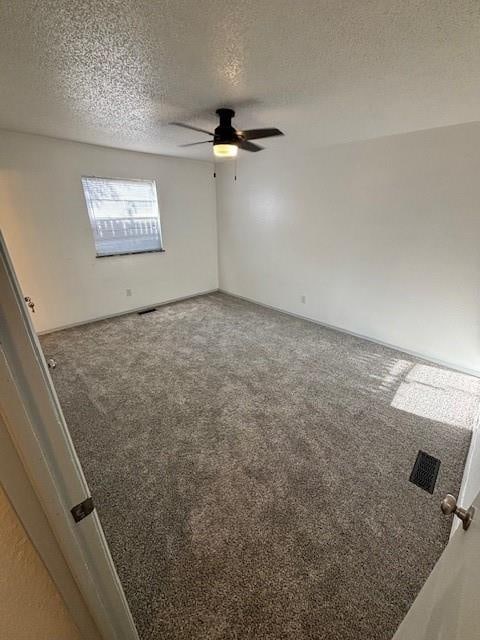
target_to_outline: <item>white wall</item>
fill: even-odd
[[[258,154],[243,154],[239,162],[237,182],[233,182],[231,165],[218,166],[217,209],[219,232],[220,285],[221,289],[465,368],[480,370],[480,124],[476,123],[324,148],[308,155],[295,149],[288,136],[265,145],[270,148]],[[301,295],[306,295],[306,304],[301,303]]]
[[[123,151],[25,134],[0,132],[0,223],[24,293],[36,302],[36,312],[33,316],[36,330],[43,331],[217,288],[217,241],[213,165],[209,163]],[[82,175],[134,178],[150,178],[156,180],[165,253],[144,254],[97,259],[80,180]],[[132,297],[126,297],[126,288],[132,289]]]
[[[465,368],[480,370],[480,124],[475,123],[320,149],[315,154],[298,151],[288,137],[270,141],[262,154],[242,154],[238,164],[238,180],[234,183],[232,162],[217,167],[217,202],[219,233],[220,285],[222,289]],[[24,134],[0,132],[0,221],[24,291],[38,304],[34,319],[37,330],[41,331],[217,288],[217,246],[215,208],[215,184],[210,163],[116,150]],[[166,253],[96,259],[79,176],[88,175],[156,179]],[[126,297],[126,288],[132,289],[133,297]]]

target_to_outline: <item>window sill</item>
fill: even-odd
[[[131,252],[127,252],[97,255],[94,257],[99,258],[118,257],[125,256],[140,255],[158,253],[165,253],[165,249],[157,249],[153,250],[137,251]]]

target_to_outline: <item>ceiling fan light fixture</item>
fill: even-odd
[[[214,144],[213,149],[215,156],[219,158],[232,158],[237,156],[238,152],[238,146],[234,144],[219,143],[221,144]]]
[[[235,158],[237,156],[239,147],[242,151],[255,152],[261,151],[263,147],[250,141],[277,136],[284,136],[283,132],[276,128],[267,128],[244,130],[238,130],[233,127],[231,122],[235,114],[233,109],[223,107],[216,110],[216,113],[219,119],[219,125],[215,128],[213,132],[187,124],[176,122],[170,124],[209,135],[214,139],[179,145],[182,147],[187,147],[213,143],[214,157],[221,159]]]

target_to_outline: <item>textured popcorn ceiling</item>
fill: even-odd
[[[170,120],[188,121],[199,126],[215,127],[215,119],[207,114],[220,105],[238,105],[237,127],[279,126],[289,137],[265,142],[268,148],[281,146],[293,151],[296,146],[314,149],[320,145],[357,140],[480,119],[480,2],[476,0],[109,0],[17,0],[0,0],[0,127],[55,136],[116,147],[195,157],[211,157],[209,145],[179,150],[178,144],[201,140],[202,135],[168,126]]]

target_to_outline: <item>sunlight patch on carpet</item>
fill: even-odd
[[[480,408],[480,379],[469,375],[422,364],[416,364],[407,374],[404,381],[400,385],[391,403],[392,407],[426,418],[469,430],[473,430]]]

